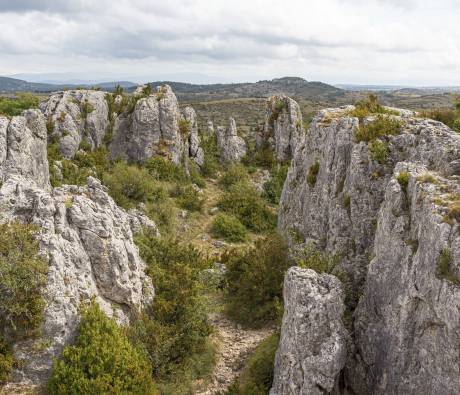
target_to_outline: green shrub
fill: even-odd
[[[201,352],[211,331],[211,327],[208,323],[205,302],[203,295],[203,285],[200,280],[202,270],[211,265],[193,245],[183,245],[175,240],[158,238],[148,232],[144,232],[136,236],[136,242],[139,247],[141,256],[147,264],[147,272],[155,285],[155,297],[152,305],[147,308],[130,330],[130,338],[137,343],[141,344],[148,353],[152,362],[153,373],[160,381],[173,377],[177,371],[191,355]]]
[[[317,177],[318,172],[319,174],[320,164],[317,160],[313,165],[310,166],[307,176],[307,181],[310,186],[310,187],[314,187],[316,183]]]
[[[335,267],[337,263],[337,258],[321,252],[312,246],[308,246],[303,249],[300,256],[296,257],[296,264],[300,267],[306,269],[311,269],[319,273],[331,273]]]
[[[249,149],[247,154],[245,158],[243,158],[243,163],[247,165],[254,165],[270,169],[277,164],[276,158],[275,158],[273,150],[270,144],[266,140],[262,145],[262,146],[257,148],[253,147]]]
[[[39,244],[34,235],[39,231],[35,226],[17,223],[0,224],[0,316],[1,328],[0,337],[4,335],[9,338],[20,338],[33,335],[42,321],[45,303],[41,293],[43,288],[46,284],[48,266],[46,260],[39,255]]]
[[[279,333],[274,333],[259,344],[247,362],[239,381],[238,395],[264,395],[268,394],[273,382],[274,374],[274,362],[279,340]]]
[[[426,110],[420,113],[420,117],[429,118],[443,123],[449,127],[456,132],[460,132],[460,103],[456,103],[455,109],[442,109]]]
[[[206,183],[203,177],[201,176],[200,171],[197,164],[193,162],[190,162],[189,164],[190,182],[202,189],[206,187]]]
[[[6,342],[0,337],[0,385],[6,383],[9,379],[11,370],[12,370],[14,359],[11,351]]]
[[[82,116],[83,119],[86,119],[88,115],[94,111],[94,106],[86,100],[80,103],[80,109]]]
[[[150,219],[152,219],[158,227],[162,235],[163,234],[169,234],[173,231],[175,223],[176,213],[176,208],[169,198],[165,200],[152,203],[146,203],[146,213]]]
[[[191,211],[198,211],[198,212],[202,211],[204,204],[204,200],[203,196],[199,193],[193,185],[177,185],[173,191],[173,196],[177,198],[178,203],[181,208]]]
[[[265,202],[253,186],[243,182],[232,185],[227,192],[225,192],[218,203],[218,206],[224,211],[234,215],[249,229],[255,232],[263,232],[273,229],[276,225],[276,215],[266,206]]]
[[[183,138],[187,138],[189,135],[191,131],[191,122],[187,120],[183,119],[181,119],[180,121],[179,119],[178,125],[179,131]]]
[[[383,116],[379,116],[374,120],[365,125],[360,125],[360,127],[356,130],[355,135],[357,141],[370,142],[380,137],[391,135],[396,135],[400,133],[402,125],[399,120]]]
[[[262,239],[257,240],[254,247],[242,251],[232,250],[226,253],[221,260],[226,264],[225,283],[225,290],[226,310],[231,318],[242,324],[253,327],[258,327],[280,318],[282,294],[282,287],[285,273],[290,265],[288,258],[288,249],[286,244],[280,236],[273,234]]]
[[[406,191],[409,181],[409,173],[405,171],[401,171],[396,177],[397,180],[403,190]]]
[[[186,180],[186,176],[185,172],[183,168],[175,164],[171,161],[165,158],[159,156],[155,156],[145,161],[144,166],[148,170],[152,177],[158,180],[165,181],[182,181]]]
[[[264,188],[265,196],[269,202],[278,205],[280,200],[282,191],[289,167],[289,164],[278,164],[271,169],[271,179],[264,184]]]
[[[388,145],[384,142],[378,139],[369,143],[369,151],[371,155],[371,158],[381,164],[385,163],[388,157],[389,153]]]
[[[37,108],[39,104],[39,98],[33,94],[27,93],[18,93],[15,98],[0,97],[0,115],[12,116],[16,116],[21,114],[24,110],[32,108]]]
[[[243,165],[239,164],[231,164],[227,169],[227,171],[223,174],[219,180],[219,185],[226,189],[235,184],[239,182],[249,182],[249,176],[246,169]]]
[[[455,284],[460,285],[460,279],[452,272],[451,268],[452,260],[452,256],[449,250],[447,248],[442,251],[437,263],[437,268],[436,273],[438,278],[447,280]]]
[[[385,108],[379,103],[377,95],[373,94],[369,94],[366,98],[362,99],[355,103],[355,109],[349,115],[357,117],[362,121],[366,117],[372,114],[387,114],[400,115],[397,111],[390,110]]]
[[[233,242],[244,242],[247,238],[247,231],[244,225],[235,217],[231,215],[221,213],[216,216],[213,221],[211,228],[211,232],[214,237],[219,237],[223,238],[228,241]]]
[[[113,319],[109,319],[100,309],[94,301],[83,310],[77,338],[74,344],[64,348],[61,358],[54,362],[52,374],[48,384],[50,394],[62,395],[113,394],[157,394],[155,386],[151,377],[151,367],[147,357],[144,353],[130,344],[129,340]]]
[[[117,162],[112,171],[104,174],[103,178],[104,184],[109,188],[109,193],[118,205],[128,209],[135,206],[139,203],[143,203],[161,201],[166,198],[166,191],[161,187],[157,185],[146,169],[133,165],[128,165],[123,162]]]

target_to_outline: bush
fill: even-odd
[[[369,144],[369,151],[371,155],[371,158],[381,164],[385,163],[388,157],[389,153],[388,145],[384,142],[378,139],[373,141]]]
[[[306,269],[311,269],[319,273],[332,273],[337,263],[337,258],[321,252],[312,246],[307,246],[296,259],[296,264],[300,267]]]
[[[145,161],[144,166],[149,172],[152,177],[158,180],[165,181],[182,181],[186,180],[186,176],[185,172],[183,168],[175,164],[171,161],[159,156],[155,156]]]
[[[18,93],[15,99],[11,99],[13,98],[0,97],[0,115],[12,116],[16,116],[21,114],[24,110],[32,108],[37,108],[39,104],[39,98],[33,94],[27,93]]]
[[[222,213],[217,215],[214,219],[211,228],[211,232],[214,237],[219,237],[223,238],[228,241],[233,242],[244,242],[247,238],[247,231],[243,224],[236,218],[234,216]]]
[[[174,228],[176,215],[176,209],[169,198],[164,201],[161,201],[153,203],[146,203],[146,213],[148,217],[152,219],[158,227],[162,234],[168,234],[172,232]]]
[[[279,333],[274,333],[259,344],[252,355],[250,357],[239,380],[238,393],[240,395],[264,395],[268,394],[273,382],[274,374],[274,362],[279,340]]]
[[[269,202],[278,205],[280,200],[282,191],[289,167],[288,163],[283,165],[278,164],[272,168],[271,173],[271,179],[265,183],[264,188],[265,196]]]
[[[103,177],[104,184],[108,187],[110,194],[117,204],[127,209],[134,207],[139,203],[155,202],[162,201],[166,198],[166,191],[161,187],[157,186],[147,170],[134,165],[128,165],[123,162],[117,162],[110,173],[105,173]]]
[[[49,393],[62,395],[67,394],[137,394],[141,395],[148,394],[157,394],[151,375],[151,367],[145,354],[131,345],[126,336],[113,319],[109,319],[100,309],[94,301],[82,311],[82,317],[78,330],[78,334],[75,344],[64,348],[61,358],[54,362],[52,374],[48,384]]]
[[[405,171],[403,171],[399,173],[396,178],[401,187],[404,191],[406,190],[409,182],[409,173]]]
[[[147,265],[147,271],[155,286],[155,298],[153,302],[136,322],[130,330],[130,338],[142,345],[149,355],[152,362],[153,375],[161,380],[172,378],[190,356],[202,351],[208,336],[211,332],[211,328],[207,321],[207,317],[203,292],[203,285],[200,280],[202,270],[210,266],[209,262],[203,258],[200,252],[191,245],[182,245],[176,240],[158,238],[147,232],[136,235],[136,242],[139,247],[141,255]]]
[[[0,336],[0,385],[6,383],[9,379],[10,373],[12,369],[14,360],[10,349],[4,340]]]
[[[349,115],[357,117],[362,121],[366,116],[373,114],[387,114],[400,115],[397,111],[390,110],[385,108],[379,103],[378,98],[375,94],[369,94],[366,98],[362,99],[355,103],[355,109]]]
[[[266,205],[264,201],[254,187],[244,182],[232,185],[224,194],[218,203],[218,206],[224,211],[234,215],[249,229],[256,232],[264,232],[275,228],[276,224],[276,216]]]
[[[307,176],[307,181],[310,186],[310,187],[314,187],[316,183],[317,177],[318,172],[319,174],[320,164],[317,160],[313,165],[310,166]]]
[[[458,285],[460,285],[460,279],[451,271],[452,257],[451,252],[447,248],[442,251],[437,263],[437,267],[436,272],[438,278],[446,280]]]
[[[46,284],[48,266],[46,260],[39,255],[39,244],[34,235],[39,231],[35,226],[17,223],[0,224],[0,317],[1,327],[0,338],[4,336],[9,339],[16,339],[34,335],[42,321],[45,303],[41,293],[43,288]]]
[[[191,182],[197,186],[202,189],[206,187],[206,183],[203,177],[201,176],[200,171],[197,164],[193,162],[189,163],[190,182]]]
[[[374,120],[365,125],[362,125],[356,130],[355,135],[357,141],[370,142],[380,137],[391,135],[395,135],[399,134],[402,125],[400,121],[396,119],[392,119],[384,116],[379,116]]]
[[[177,184],[173,192],[173,196],[177,197],[178,203],[181,208],[191,211],[202,211],[204,204],[204,199],[201,195],[196,189],[193,185],[188,185],[182,186]]]
[[[215,135],[210,136],[202,136],[201,142],[201,146],[204,152],[204,163],[201,169],[202,176],[213,178],[217,176],[217,172],[220,168],[219,162],[220,158],[220,154]]]
[[[219,185],[226,189],[235,184],[239,182],[249,182],[249,177],[245,167],[240,164],[232,164],[228,167],[227,171],[223,174],[219,180]]]
[[[280,318],[283,280],[286,270],[291,266],[288,259],[288,249],[286,244],[280,236],[273,234],[267,237],[258,240],[253,248],[249,248],[241,252],[232,249],[224,255],[222,261],[226,264],[225,287],[226,310],[231,318],[242,324],[253,327],[258,327]]]
[[[421,117],[429,118],[443,123],[449,127],[456,132],[460,132],[460,103],[456,103],[454,110],[450,109],[443,109],[427,110],[420,113]]]

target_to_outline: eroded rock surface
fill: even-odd
[[[345,363],[347,333],[342,322],[342,318],[345,308],[343,301],[344,296],[340,282],[333,276],[326,274],[318,274],[312,270],[293,267],[286,274],[283,292],[285,307],[281,331],[281,337],[275,360],[274,380],[270,395],[292,394],[313,395],[320,395],[331,392],[336,385],[338,376]]]
[[[460,136],[439,122],[414,117],[412,113],[403,111],[400,116],[389,116],[401,122],[400,134],[378,138],[386,148],[386,157],[379,164],[372,151],[372,143],[358,142],[354,134],[359,125],[358,119],[348,115],[352,107],[320,111],[313,121],[306,137],[299,145],[290,167],[280,203],[279,229],[290,237],[292,245],[313,244],[329,254],[339,256],[337,271],[346,273],[347,307],[353,315],[353,337],[342,378],[342,394],[432,394],[439,393],[454,394],[460,392],[459,368],[460,342],[460,288],[456,280],[460,272],[458,217],[449,214],[449,209],[460,197],[459,183]],[[438,267],[443,251],[449,251],[449,273],[453,277],[438,275]],[[363,119],[363,123],[371,122],[375,116]]]
[[[145,265],[133,240],[133,233],[146,226],[156,229],[155,224],[138,212],[129,213],[118,207],[108,195],[105,187],[96,179],[89,176],[87,186],[81,187],[65,185],[59,188],[51,189],[49,182],[45,120],[39,110],[27,110],[21,116],[8,119],[0,117],[0,173],[2,180],[0,184],[0,220],[4,222],[15,221],[36,224],[39,229],[40,250],[49,260],[48,282],[43,294],[46,302],[43,325],[38,339],[32,339],[14,344],[14,353],[19,362],[12,374],[13,381],[24,383],[39,383],[45,381],[50,371],[53,358],[57,357],[65,344],[72,340],[78,320],[78,308],[82,302],[95,298],[105,312],[122,323],[128,322],[132,312],[142,307],[153,299],[153,287],[150,279],[145,273]]]
[[[81,143],[89,144],[91,150],[103,144],[108,125],[108,106],[105,97],[106,93],[101,91],[89,90],[71,90],[53,93],[49,99],[41,105],[41,109],[46,118],[51,140],[58,141],[61,154],[67,159],[71,159],[79,149]]]
[[[230,117],[228,126],[226,129],[222,127],[217,127],[216,134],[217,140],[217,144],[220,149],[221,163],[239,162],[246,154],[247,150],[246,142],[242,138],[238,136],[237,131],[236,123],[234,119]]]
[[[189,107],[185,110],[184,117],[189,122],[181,123],[181,114],[176,96],[167,84],[158,88],[157,92],[138,100],[132,113],[122,113],[115,121],[112,141],[110,145],[111,157],[120,158],[132,161],[142,162],[153,156],[159,155],[171,160],[178,165],[191,156],[198,164],[204,160],[204,155],[202,150],[199,146],[195,112]]]
[[[263,144],[267,144],[273,149],[276,159],[281,162],[290,160],[294,156],[295,150],[303,134],[303,121],[300,107],[296,101],[284,95],[270,97],[267,102],[267,107],[263,132],[257,139],[257,146],[262,148]]]

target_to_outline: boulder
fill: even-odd
[[[192,107],[188,106],[183,109],[183,119],[187,122],[189,127],[190,133],[188,137],[189,152],[189,156],[199,167],[203,166],[204,162],[204,152],[200,145],[200,140],[198,132],[197,117],[195,111]]]
[[[344,294],[339,280],[332,275],[324,274],[317,274],[314,270],[291,267],[285,276],[283,295],[285,306],[279,346],[276,354],[273,385],[270,392],[271,395],[297,394],[301,395],[320,395],[331,392],[337,384],[339,375],[345,363],[347,349],[346,344],[348,334],[342,322],[342,318],[345,308],[343,301]]]
[[[229,118],[229,124],[227,129],[218,126],[216,133],[217,140],[217,144],[220,150],[221,160],[222,163],[238,162],[245,156],[247,151],[247,147],[245,142],[242,138],[238,136],[237,132],[236,123],[233,118]]]

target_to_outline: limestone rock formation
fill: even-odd
[[[0,116],[0,182],[4,182],[13,175],[21,175],[28,178],[36,185],[44,189],[50,189],[47,153],[47,132],[43,115],[37,110],[26,110],[21,116],[17,116],[10,119]]]
[[[326,274],[318,274],[312,270],[292,267],[286,275],[284,285],[284,299],[285,307],[282,325],[280,342],[275,361],[274,380],[270,395],[292,394],[307,395],[319,395],[331,392],[336,385],[338,376],[345,363],[347,333],[342,322],[342,316],[344,312],[343,293],[340,282],[333,276]]]
[[[359,125],[358,119],[349,115],[351,107],[322,110],[313,120],[306,139],[301,142],[292,161],[284,187],[280,204],[279,229],[291,238],[291,243],[312,243],[325,252],[340,257],[338,270],[346,272],[349,278],[347,307],[354,312],[354,336],[343,374],[343,393],[362,394],[379,394],[460,393],[458,356],[460,351],[459,332],[460,288],[457,281],[460,271],[458,217],[452,208],[459,199],[460,136],[439,122],[414,117],[407,111],[398,116],[386,116],[401,121],[400,134],[381,137],[370,143],[357,141],[355,133]],[[383,154],[378,161],[375,156],[375,141]],[[376,118],[371,116],[363,120],[364,125]]]
[[[257,137],[257,146],[260,147],[267,143],[274,151],[276,159],[281,162],[289,160],[294,156],[295,150],[303,134],[303,121],[300,107],[296,101],[284,95],[270,97],[267,102],[267,108],[263,133]]]
[[[204,152],[200,145],[200,140],[198,132],[197,118],[195,110],[192,107],[188,106],[183,109],[183,118],[188,124],[189,134],[188,138],[189,152],[189,156],[198,166],[203,166],[204,162]]]
[[[224,163],[234,162],[238,162],[245,156],[247,151],[247,147],[245,142],[242,138],[238,136],[237,132],[236,123],[233,118],[229,118],[229,124],[226,130],[222,127],[217,127],[216,134],[217,140],[217,144],[220,150],[221,162]]]
[[[193,159],[199,164],[203,159],[203,154],[199,144],[196,123],[196,115],[190,107],[183,116],[190,118],[192,123],[190,128],[188,122],[182,123],[178,101],[168,84],[158,88],[157,92],[146,97],[140,98],[137,102],[132,113],[122,113],[115,121],[112,141],[110,145],[111,157],[116,158],[121,158],[133,161],[142,162],[153,156],[159,155],[167,158],[179,165],[191,154]]]
[[[49,374],[53,358],[58,356],[64,345],[72,340],[78,320],[78,310],[80,303],[94,297],[108,315],[114,316],[121,322],[128,322],[131,313],[153,299],[153,287],[150,279],[145,272],[145,265],[133,240],[133,233],[140,230],[141,226],[149,226],[156,230],[155,224],[138,212],[129,213],[118,207],[108,195],[105,187],[96,179],[89,177],[87,187],[67,186],[51,189],[48,169],[45,118],[38,110],[26,110],[23,115],[10,119],[0,117],[0,173],[2,181],[0,185],[0,218],[2,222],[16,221],[36,224],[40,230],[38,236],[41,252],[50,260],[47,285],[43,293],[46,304],[40,338],[22,341],[14,345],[14,353],[19,362],[13,373],[13,380],[17,382],[43,382]]]
[[[67,91],[57,92],[51,95],[49,99],[41,105],[41,109],[47,119],[47,123],[51,139],[58,141],[61,154],[68,159],[72,158],[78,150],[82,142],[90,145],[91,149],[98,147],[102,144],[108,127],[108,106],[105,97],[106,93],[101,91],[89,90],[71,90]]]

